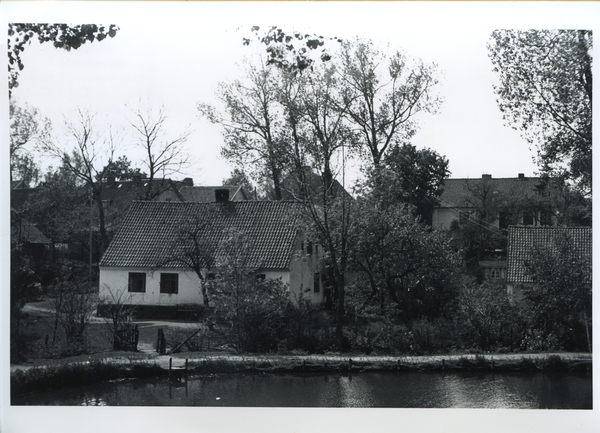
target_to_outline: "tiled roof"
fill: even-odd
[[[45,244],[51,244],[50,240],[29,221],[24,218],[20,218],[16,217],[16,214],[11,212],[11,242],[16,243]]]
[[[506,198],[521,198],[536,191],[537,187],[541,183],[539,178],[524,177],[522,178],[479,178],[445,179],[443,187],[443,191],[439,198],[440,207],[474,207],[470,202],[472,199],[472,192],[481,187],[485,181],[489,183],[490,187],[502,194]]]
[[[321,175],[314,172],[311,168],[305,167],[305,172],[307,187],[307,191],[312,200],[318,203],[322,199],[323,187],[323,180]],[[299,200],[302,196],[300,187],[300,183],[297,176],[290,175],[281,182],[282,195],[283,200]],[[352,200],[352,197],[338,181],[334,177],[331,188],[333,197],[342,198]]]
[[[299,204],[288,202],[247,201],[231,202],[224,203],[156,202],[134,202],[125,217],[118,232],[110,244],[100,262],[101,266],[154,268],[158,266],[169,267],[183,267],[183,265],[173,262],[173,258],[181,254],[185,247],[180,243],[182,229],[189,220],[208,222],[204,236],[207,244],[217,246],[224,239],[227,229],[235,229],[245,234],[249,245],[247,266],[257,268],[285,269],[289,267],[297,232],[297,217],[301,209]],[[218,251],[214,251],[215,260],[222,259],[222,254]]]
[[[215,202],[215,190],[220,189],[225,189],[229,190],[229,200],[246,200],[246,197],[241,186],[183,186],[179,191],[185,202],[196,202],[200,203],[207,202]]]
[[[556,248],[555,240],[557,235],[564,232],[573,242],[575,248],[583,259],[585,259],[589,265],[588,282],[591,282],[592,274],[592,227],[586,227],[560,228],[558,227],[530,227],[512,226],[509,228],[507,268],[507,281],[514,283],[529,283],[533,282],[531,278],[528,274],[525,265],[525,261],[531,257],[532,252],[540,248],[547,248],[551,250]]]

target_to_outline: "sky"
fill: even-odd
[[[134,2],[72,3],[35,2],[35,7],[24,7],[21,2],[8,3],[3,9],[3,22],[52,22],[117,24],[121,29],[114,38],[85,45],[69,52],[35,42],[27,46],[21,57],[25,66],[19,77],[19,87],[12,93],[19,103],[35,107],[52,121],[55,138],[69,148],[64,131],[65,119],[74,120],[78,108],[95,114],[97,130],[105,133],[110,130],[122,139],[117,155],[124,154],[135,162],[141,155],[133,145],[134,139],[130,123],[134,110],[164,107],[168,118],[165,130],[167,138],[177,136],[187,128],[191,130],[188,147],[193,163],[177,177],[192,177],[196,185],[219,185],[233,167],[219,155],[223,141],[220,128],[199,117],[197,107],[198,102],[216,104],[215,91],[219,82],[233,80],[240,75],[239,62],[254,51],[240,43],[253,25],[263,26],[278,25],[290,30],[347,38],[358,36],[373,39],[379,47],[391,53],[399,49],[428,63],[437,62],[442,81],[437,90],[445,101],[437,115],[419,115],[419,131],[411,141],[419,148],[430,148],[449,159],[451,177],[479,177],[485,173],[498,177],[533,176],[537,168],[533,160],[535,153],[517,132],[504,124],[492,87],[499,77],[493,72],[486,45],[494,28],[569,27],[592,25],[594,14],[599,8],[576,4],[567,8],[545,3],[544,8],[534,5],[497,4],[360,2],[340,3],[274,3]],[[44,158],[43,166],[57,163]]]

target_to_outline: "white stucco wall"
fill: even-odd
[[[99,290],[100,299],[110,302],[114,299],[118,299],[125,304],[140,305],[163,305],[167,306],[172,305],[198,303],[202,303],[202,296],[200,290],[199,279],[193,271],[186,271],[171,269],[159,269],[152,272],[144,269],[134,268],[122,268],[100,267],[100,292]],[[177,273],[179,276],[178,293],[174,294],[160,293],[160,275],[162,272],[169,273]],[[146,289],[145,293],[128,292],[128,280],[130,272],[142,273],[146,273]]]
[[[324,295],[323,274],[320,270],[320,263],[319,256],[322,251],[320,246],[314,246],[311,254],[306,254],[306,243],[304,243],[305,249],[303,252],[301,249],[302,240],[298,240],[296,244],[296,253],[292,255],[290,267],[290,282],[291,300],[296,301],[303,292],[303,297],[311,300],[314,304],[324,302],[325,297]],[[315,293],[314,286],[314,272],[320,272],[320,287],[319,292]]]
[[[147,270],[136,268],[122,268],[100,267],[99,298],[111,302],[117,301],[124,304],[139,305],[171,306],[181,304],[201,304],[203,300],[200,287],[200,281],[194,272],[170,269],[160,269],[152,272]],[[298,255],[293,261],[291,271],[286,269],[261,269],[256,272],[263,275],[269,279],[279,279],[290,288],[290,297],[294,302],[299,295],[301,286],[305,291],[304,296],[309,298],[312,302],[317,303],[323,302],[324,297],[322,279],[321,274],[321,285],[319,293],[314,293],[313,280],[313,269],[318,269],[316,258],[308,256],[302,258]],[[177,294],[160,293],[160,272],[175,273],[179,274],[179,285]],[[146,273],[146,291],[142,293],[128,291],[129,272]]]

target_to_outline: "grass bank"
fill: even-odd
[[[576,372],[590,372],[592,367],[592,359],[590,354],[566,354],[529,354],[414,356],[393,357],[373,356],[244,356],[234,355],[212,356],[198,356],[192,353],[188,358],[163,356],[147,359],[113,358],[80,362],[67,362],[14,371],[11,375],[11,395],[15,396],[24,393],[126,378],[168,377],[170,364],[180,372],[182,367],[187,364],[187,373],[191,375],[202,374],[211,374],[303,372],[346,372],[357,373],[369,371],[519,371],[553,373]]]

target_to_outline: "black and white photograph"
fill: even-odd
[[[9,1],[0,3],[1,27],[7,38],[8,82],[2,93],[2,231],[3,271],[0,429],[4,432],[58,431],[305,432],[464,431],[593,432],[600,426],[594,403],[593,206],[592,102],[594,35],[600,16],[600,5],[594,2],[343,2]]]

